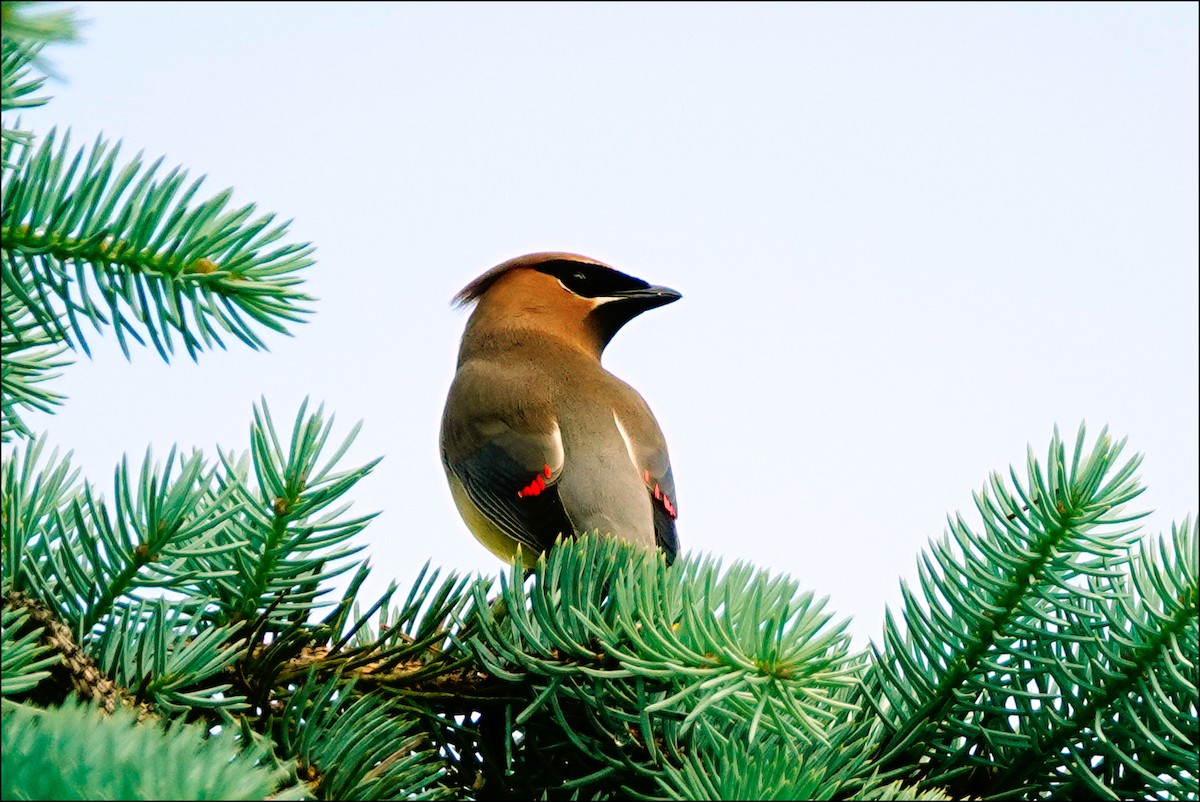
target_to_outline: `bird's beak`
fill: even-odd
[[[623,305],[627,303],[642,310],[647,310],[665,305],[678,300],[682,297],[681,293],[668,287],[653,285],[645,288],[619,291],[611,293],[607,298]]]

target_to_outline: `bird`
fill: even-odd
[[[680,300],[681,292],[630,276],[602,262],[569,252],[540,252],[513,258],[489,269],[457,293],[453,302],[460,307],[475,305],[464,330],[440,426],[441,457],[455,505],[476,540],[507,563],[518,554],[529,569],[558,539],[595,531],[662,553],[670,565],[678,553],[676,489],[664,435],[648,405],[637,391],[602,366],[604,348],[624,325],[641,313]]]

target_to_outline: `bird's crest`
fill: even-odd
[[[477,300],[491,288],[499,278],[510,271],[519,268],[532,268],[545,263],[560,261],[575,262],[596,265],[611,269],[611,266],[597,260],[577,254],[566,252],[540,252],[517,257],[504,262],[492,268],[475,279],[454,296],[452,303],[458,307],[464,307]]]

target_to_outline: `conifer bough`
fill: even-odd
[[[0,354],[3,358],[0,429],[4,440],[33,435],[20,417],[24,410],[48,411],[63,399],[46,385],[67,363],[66,350],[90,352],[85,329],[112,326],[121,349],[128,358],[130,341],[151,345],[167,361],[178,345],[194,360],[202,349],[224,346],[231,337],[256,349],[265,347],[259,332],[266,329],[288,334],[288,326],[304,320],[313,299],[300,290],[300,271],[312,264],[312,245],[284,241],[291,221],[276,224],[273,214],[257,214],[255,205],[231,206],[231,189],[200,201],[203,178],[188,182],[188,173],[178,167],[164,173],[161,158],[146,167],[141,154],[122,164],[119,144],[112,146],[99,136],[91,148],[71,149],[69,133],[50,132],[40,141],[9,114],[46,103],[38,94],[46,82],[34,67],[45,41],[73,37],[69,16],[23,14],[22,3],[4,3],[0,95],[4,115],[1,147],[3,188],[0,197]]]
[[[228,333],[258,348],[257,327],[281,329],[306,311],[297,272],[309,262],[309,246],[278,246],[285,229],[222,196],[200,203],[182,171],[117,164],[117,150],[102,143],[75,154],[52,133],[42,143],[4,118],[2,337],[3,432],[25,441],[5,453],[0,474],[0,699],[4,712],[0,798],[643,799],[1200,799],[1198,666],[1200,642],[1197,523],[1188,517],[1165,537],[1143,538],[1125,506],[1142,492],[1136,465],[1104,431],[1088,450],[1082,426],[1072,447],[1055,434],[1043,463],[1030,454],[1024,475],[994,476],[975,498],[982,529],[956,515],[921,555],[915,579],[867,652],[856,652],[823,601],[788,577],[684,553],[669,569],[662,557],[605,537],[559,542],[528,574],[521,564],[499,578],[443,576],[427,566],[405,595],[393,583],[378,599],[363,596],[371,567],[355,557],[372,515],[348,515],[346,499],[374,464],[342,466],[354,432],[336,446],[331,418],[302,406],[288,435],[277,430],[265,403],[254,410],[247,452],[179,453],[117,467],[108,498],[22,425],[18,412],[58,401],[45,386],[68,346],[86,349],[82,327],[112,324],[122,345],[147,338],[167,358],[177,337],[191,357]],[[3,101],[5,112],[40,102],[31,65],[39,43],[71,33],[63,18],[25,15],[24,4],[4,3]]]

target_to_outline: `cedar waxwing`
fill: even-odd
[[[441,455],[455,503],[474,536],[497,556],[510,561],[519,547],[527,567],[552,546],[556,537],[597,530],[651,549],[657,545],[672,562],[678,550],[675,489],[664,437],[647,404],[634,389],[601,366],[602,351],[619,329],[638,314],[680,299],[678,291],[649,284],[582,255],[555,252],[526,255],[497,265],[466,286],[454,299],[458,305],[477,304],[465,328],[441,426]]]

